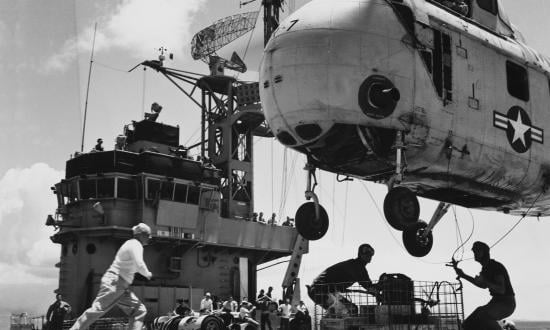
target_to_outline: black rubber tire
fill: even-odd
[[[306,239],[311,241],[317,240],[321,238],[325,235],[328,230],[329,222],[328,216],[326,210],[319,204],[319,219],[316,219],[315,204],[314,202],[308,202],[301,205],[298,209],[295,216],[295,222],[296,228],[300,235]]]
[[[203,330],[220,330],[224,329],[223,321],[218,318],[218,317],[211,315],[202,320],[200,329]]]
[[[419,257],[423,257],[427,255],[431,250],[433,245],[433,236],[431,231],[423,241],[420,237],[423,233],[427,227],[427,223],[423,221],[419,221],[411,226],[405,229],[402,234],[402,238],[404,245],[406,249],[412,256]]]
[[[405,187],[395,187],[389,191],[384,200],[384,213],[387,221],[394,229],[402,231],[416,223],[419,218],[420,208],[417,196],[409,189]]]

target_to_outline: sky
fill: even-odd
[[[56,201],[49,188],[63,178],[65,161],[80,148],[86,89],[95,22],[97,26],[94,60],[91,76],[84,150],[90,150],[98,137],[102,137],[108,149],[114,144],[114,137],[122,132],[123,125],[140,117],[153,101],[164,106],[159,121],[181,126],[180,140],[181,144],[194,144],[199,138],[200,111],[167,80],[151,70],[126,71],[146,59],[155,59],[161,46],[175,54],[168,66],[207,75],[207,65],[190,57],[190,42],[193,34],[220,18],[240,12],[259,10],[259,0],[239,9],[239,0],[124,0],[64,1],[0,0],[0,100],[3,105],[0,127],[0,221],[4,236],[0,241],[0,298],[0,320],[11,312],[27,311],[34,316],[43,313],[54,299],[53,290],[57,287],[59,246],[49,241],[54,229],[44,226],[47,214],[55,213]],[[386,186],[358,181],[337,184],[333,174],[321,173],[317,192],[332,221],[325,239],[310,243],[310,253],[304,257],[301,272],[302,283],[309,283],[318,273],[331,264],[354,256],[358,245],[368,241],[377,251],[368,269],[373,279],[384,273],[403,273],[416,280],[454,280],[454,274],[450,268],[444,266],[458,246],[459,234],[464,239],[470,235],[463,258],[471,258],[470,243],[480,239],[492,245],[520,219],[493,212],[471,211],[460,207],[452,208],[434,231],[434,248],[426,258],[413,258],[403,250],[399,233],[388,227],[381,211]],[[550,289],[548,258],[550,247],[547,237],[550,227],[548,219],[526,218],[492,250],[493,257],[507,265],[519,301],[514,319],[548,320],[546,302]],[[258,210],[290,217],[303,201],[305,184],[304,157],[284,148],[276,140],[258,139],[254,142],[255,158],[255,202]],[[549,26],[550,2],[543,0],[502,0],[511,21],[522,31],[530,47],[550,56],[550,44],[546,36]],[[260,25],[256,31],[238,40],[219,54],[228,56],[234,49],[243,57],[250,70],[239,78],[247,80],[257,80],[262,47],[262,29]],[[466,314],[489,299],[488,293],[465,283],[464,298]],[[258,287],[280,286],[285,264],[260,271]],[[421,219],[429,219],[437,203],[421,199]],[[479,265],[472,260],[465,260],[461,265],[468,274],[478,273]],[[297,8],[307,1],[295,0]]]

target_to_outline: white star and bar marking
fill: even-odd
[[[527,122],[522,117],[521,112],[518,111],[517,118],[510,118],[505,115],[495,111],[494,114],[494,126],[507,131],[509,122],[511,124],[514,130],[514,136],[511,143],[515,143],[517,140],[521,140],[524,146],[526,146],[525,137],[525,133],[530,130],[530,134],[529,135],[532,141],[537,142],[543,144],[544,138],[544,134],[543,130],[539,128],[532,125],[527,125],[523,123]]]

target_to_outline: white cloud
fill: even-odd
[[[113,14],[107,17],[99,18],[95,49],[98,53],[107,49],[122,49],[137,58],[141,59],[154,53],[161,45],[172,51],[184,51],[190,43],[192,36],[190,29],[193,16],[206,0],[125,0],[112,10]],[[47,59],[44,67],[46,71],[65,70],[77,57],[78,53],[82,52],[89,53],[91,49],[91,45],[93,38],[93,27],[84,30],[75,38],[67,40],[60,51]]]
[[[59,246],[51,242],[49,238],[53,233],[53,229],[45,226],[45,220],[48,213],[53,213],[56,207],[56,200],[49,188],[63,177],[63,172],[54,169],[43,163],[38,163],[24,169],[16,168],[8,170],[0,179],[0,223],[3,233],[3,237],[0,241],[0,282],[5,283],[12,281],[34,281],[39,279],[57,277],[57,270],[53,267],[59,257]]]

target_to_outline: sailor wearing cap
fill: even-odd
[[[152,274],[148,269],[143,259],[143,246],[146,245],[151,237],[151,228],[142,222],[132,228],[133,238],[126,241],[119,249],[116,254],[115,259],[102,278],[100,288],[98,293],[90,308],[85,311],[76,321],[70,330],[87,329],[93,323],[113,307],[117,305],[129,316],[128,330],[141,330],[143,326],[143,321],[147,312],[146,308],[133,292],[129,291],[129,287],[133,281],[135,273],[139,273],[148,279],[151,279]]]
[[[207,291],[204,297],[201,301],[200,306],[200,312],[203,313],[211,313],[213,310],[213,302],[211,296],[212,295],[208,292]]]
[[[98,138],[97,141],[97,143],[94,148],[95,151],[104,151],[104,149],[102,145],[103,141],[101,138]]]

